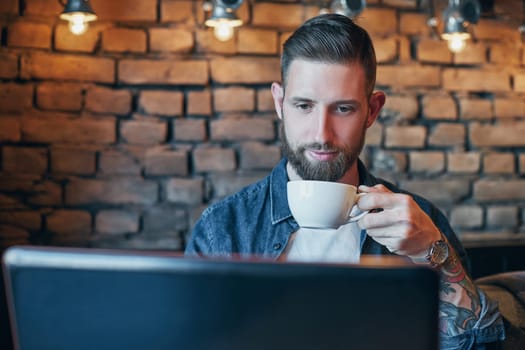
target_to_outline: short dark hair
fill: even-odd
[[[284,43],[281,61],[281,77],[283,86],[286,87],[288,70],[292,60],[303,59],[309,61],[343,64],[356,62],[362,65],[365,72],[367,87],[367,95],[371,95],[375,86],[376,76],[376,58],[374,48],[370,37],[364,29],[356,24],[348,17],[337,14],[323,14],[310,19],[298,28]]]

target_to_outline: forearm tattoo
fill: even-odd
[[[441,276],[440,291],[440,326],[440,332],[447,335],[452,336],[460,334],[469,329],[471,329],[478,320],[481,308],[479,295],[476,287],[462,265],[455,252],[451,252],[450,256],[446,263],[440,269]]]

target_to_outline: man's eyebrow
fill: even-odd
[[[293,96],[290,100],[295,103],[296,102],[312,102],[315,100],[306,97],[302,97],[296,96],[294,98]]]

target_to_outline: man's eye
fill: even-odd
[[[352,106],[347,105],[337,106],[337,111],[340,113],[351,113],[355,111],[355,108]]]
[[[306,103],[298,103],[300,104],[296,104],[296,108],[301,109],[299,110],[303,110],[305,111],[311,109],[311,105]]]

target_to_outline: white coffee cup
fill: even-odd
[[[356,203],[358,199],[362,194],[358,194],[356,186],[341,183],[333,182],[309,180],[297,180],[287,182],[288,204],[294,218],[301,227],[310,228],[337,228],[345,224],[356,221],[369,212],[367,211],[361,211],[357,208]],[[357,214],[351,216],[356,210]]]

